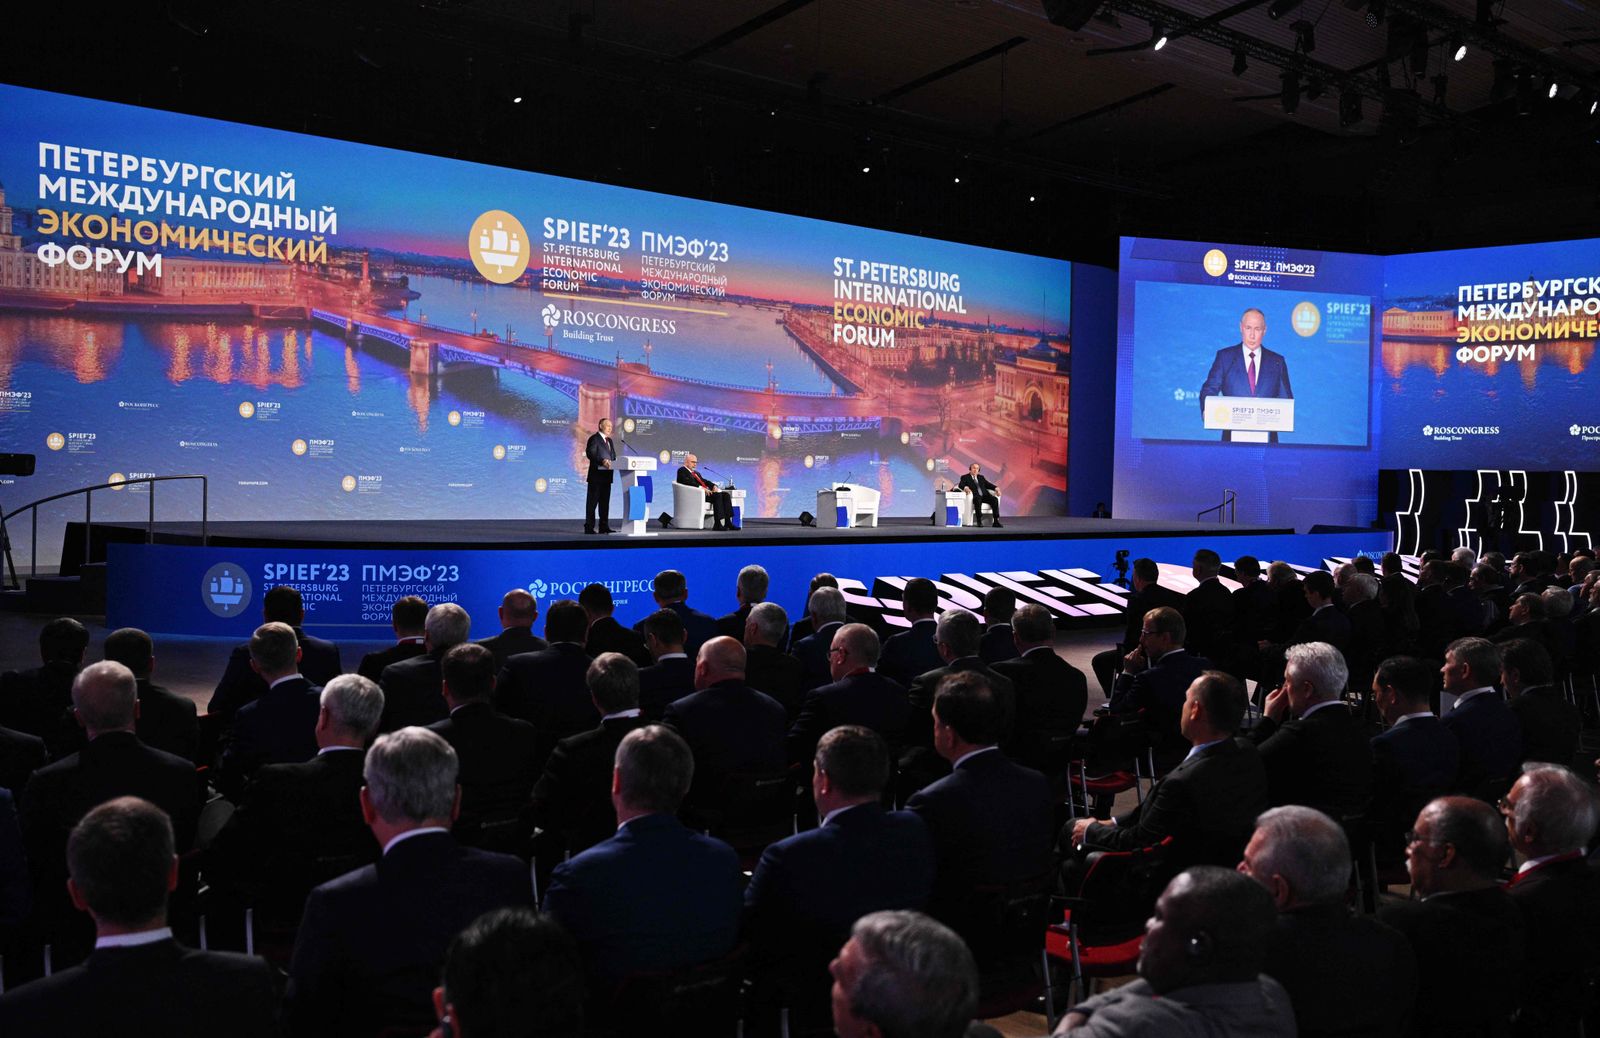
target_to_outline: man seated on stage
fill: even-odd
[[[982,527],[982,505],[988,504],[993,520],[992,524],[994,528],[1001,528],[1000,518],[998,513],[999,493],[998,487],[981,474],[981,465],[975,461],[969,467],[968,473],[960,478],[958,486],[966,493],[972,496],[971,506],[974,525]]]
[[[714,522],[714,530],[720,531],[732,529],[732,509],[731,496],[729,492],[706,480],[697,471],[698,460],[695,454],[691,453],[686,455],[684,463],[677,471],[676,482],[683,485],[700,487],[712,506]]]

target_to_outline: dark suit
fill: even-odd
[[[26,919],[31,905],[32,895],[24,842],[13,796],[9,790],[0,787],[0,935],[9,934]]]
[[[11,791],[14,796],[19,796],[33,772],[48,763],[48,754],[45,742],[41,737],[0,726],[0,786]]]
[[[222,756],[222,769],[235,780],[247,777],[264,764],[301,762],[315,756],[318,749],[315,732],[320,710],[320,688],[311,684],[302,676],[297,675],[276,684],[260,697],[242,707],[235,716],[233,736]]]
[[[1388,903],[1379,909],[1378,919],[1399,931],[1409,940],[1416,957],[1419,980],[1411,1033],[1426,1038],[1460,1038],[1464,1036],[1498,1037],[1511,1034],[1510,1018],[1520,1002],[1520,988],[1525,952],[1526,928],[1523,915],[1510,896],[1496,885],[1478,890],[1436,894],[1424,900]]]
[[[718,636],[725,636],[732,637],[742,642],[750,611],[753,607],[753,603],[747,603],[735,611],[716,618],[716,632]]]
[[[442,658],[451,646],[444,649],[430,651],[390,665],[383,670],[380,683],[385,699],[380,731],[387,732],[410,726],[427,726],[447,716],[448,710],[443,697]]]
[[[1499,692],[1491,689],[1456,705],[1442,719],[1442,724],[1455,735],[1461,747],[1461,766],[1454,787],[1454,791],[1488,800],[1492,803],[1509,789],[1517,774],[1522,759],[1522,741],[1519,723]]]
[[[1267,944],[1261,971],[1284,985],[1293,1006],[1300,1038],[1342,1038],[1359,1035],[1374,1038],[1400,1038],[1407,1033],[1418,985],[1416,957],[1404,934],[1369,916],[1352,915],[1342,902],[1326,905],[1307,905],[1283,911]]]
[[[1185,596],[1180,611],[1184,617],[1187,630],[1186,648],[1192,653],[1226,665],[1233,653],[1234,606],[1232,594],[1216,577],[1201,582]]]
[[[1313,807],[1337,821],[1365,814],[1371,801],[1373,789],[1373,752],[1364,722],[1346,705],[1337,702],[1323,706],[1314,706],[1308,716],[1291,719],[1281,725],[1266,717],[1249,732],[1266,766],[1269,800],[1272,806],[1297,805]]]
[[[1570,858],[1553,860],[1516,875],[1506,889],[1523,914],[1527,929],[1527,955],[1522,1004],[1516,1030],[1519,1036],[1576,1036],[1588,1002],[1586,983],[1600,965],[1600,875],[1578,854]]]
[[[804,673],[801,662],[773,646],[756,645],[747,647],[746,684],[770,696],[784,706],[788,715],[793,719],[801,708],[804,694],[802,689]]]
[[[1174,873],[1195,865],[1236,866],[1254,829],[1256,817],[1268,807],[1266,772],[1255,746],[1243,740],[1229,738],[1196,752],[1159,781],[1141,804],[1113,824],[1093,823],[1086,831],[1082,842],[1091,850],[1126,851],[1155,845],[1168,836],[1175,838],[1168,864]]]
[[[928,825],[933,840],[937,865],[935,889],[927,911],[970,940],[984,923],[972,917],[972,895],[978,886],[1010,883],[1040,876],[1049,870],[1053,832],[1053,797],[1049,782],[1037,772],[1008,761],[998,749],[991,748],[967,758],[949,774],[913,795],[906,807],[918,813]]]
[[[234,647],[223,675],[207,707],[208,714],[231,716],[241,707],[259,697],[266,689],[266,683],[251,667],[247,644]],[[311,683],[320,687],[343,672],[337,645],[309,634],[298,626],[294,630],[302,654],[298,669]]]
[[[695,766],[688,802],[697,807],[715,806],[721,801],[727,778],[735,773],[770,774],[785,769],[784,741],[788,726],[787,717],[780,703],[734,679],[714,684],[668,705],[663,720],[680,733],[693,751]]]
[[[732,513],[731,496],[728,491],[717,489],[716,485],[700,477],[698,473],[685,466],[680,466],[676,474],[676,483],[698,488],[705,492],[706,499],[712,506],[714,520],[718,525],[731,521]]]
[[[1121,641],[1111,648],[1095,654],[1091,661],[1091,667],[1107,699],[1111,697],[1116,676],[1120,673],[1124,656],[1139,645],[1145,615],[1154,608],[1167,607],[1181,610],[1186,596],[1155,582],[1134,591],[1128,598],[1125,611],[1125,628]]]
[[[540,651],[549,647],[545,639],[533,634],[530,627],[513,627],[503,629],[499,634],[482,640],[477,643],[489,649],[493,655],[497,667],[503,667],[505,662],[510,656],[526,652]]]
[[[356,673],[374,682],[379,682],[384,671],[389,665],[413,658],[426,652],[422,637],[406,639],[384,649],[365,654],[360,661]]]
[[[787,758],[793,764],[809,766],[821,737],[839,725],[860,725],[871,729],[882,736],[893,752],[902,745],[910,711],[906,689],[879,673],[864,671],[844,676],[807,694],[798,716],[790,727],[786,739]]]
[[[699,649],[705,642],[718,635],[717,620],[708,614],[688,606],[686,600],[662,606],[677,613],[684,625],[686,634],[685,652],[692,659],[697,658]],[[633,630],[642,636],[642,621],[634,625]]]
[[[515,655],[508,659],[498,678],[494,698],[495,706],[503,713],[533,723],[538,737],[533,766],[536,773],[542,771],[547,757],[560,739],[592,728],[600,719],[586,684],[585,675],[592,660],[580,645],[569,642],[558,642],[545,650]]]
[[[170,1038],[215,1038],[220,1035],[264,1037],[278,1035],[279,988],[274,971],[264,959],[237,954],[190,950],[170,938],[146,945],[97,950],[82,964],[11,990],[0,997],[0,1033],[17,1036],[48,1035],[58,1038],[97,1038],[134,1032]]]
[[[315,886],[377,859],[380,848],[363,819],[359,801],[365,753],[358,749],[330,749],[303,763],[264,765],[238,798],[237,807],[204,855],[207,876],[214,886],[232,893],[235,899],[290,927],[297,925],[308,894]]]
[[[0,676],[0,725],[44,740],[52,758],[74,751],[82,745],[82,731],[72,715],[71,688],[80,668],[77,664],[61,661],[54,661],[28,670],[8,672]]]
[[[512,853],[521,852],[531,826],[526,824],[531,791],[541,772],[535,769],[537,738],[533,725],[500,713],[487,701],[472,701],[458,706],[448,717],[429,726],[457,751],[462,807],[452,831],[464,845]]]
[[[907,687],[918,675],[942,666],[943,662],[935,644],[936,620],[929,619],[916,622],[912,627],[891,636],[883,642],[877,671]]]
[[[1288,644],[1300,644],[1312,642],[1325,642],[1344,653],[1350,645],[1351,625],[1349,620],[1336,606],[1328,605],[1316,610],[1297,625]]]
[[[1571,768],[1577,753],[1581,720],[1577,707],[1567,701],[1559,689],[1551,685],[1527,687],[1508,706],[1519,722],[1522,739],[1522,760],[1552,762]]]
[[[645,718],[636,716],[606,719],[594,728],[560,740],[547,760],[542,774],[532,792],[532,813],[535,824],[558,837],[562,848],[575,854],[608,838],[615,832],[617,823],[611,796],[611,785],[616,750],[625,734],[648,723]]]
[[[1374,759],[1374,792],[1369,816],[1379,861],[1389,863],[1402,861],[1404,856],[1403,836],[1413,825],[1422,808],[1430,801],[1452,791],[1460,766],[1460,747],[1453,733],[1432,715],[1402,721],[1371,740]]]
[[[1047,760],[1045,734],[1077,731],[1087,708],[1087,681],[1085,675],[1046,646],[1033,648],[1020,657],[995,663],[993,670],[1013,683],[1014,690],[1013,754],[1018,762],[1038,770],[1045,770],[1052,763]]]
[[[199,733],[196,707],[193,702],[145,679],[140,679],[137,684],[139,715],[136,721],[136,735],[148,746],[194,761],[198,752]]]
[[[827,965],[849,936],[850,929],[859,917],[880,910],[922,910],[933,890],[935,862],[931,837],[923,820],[911,811],[889,812],[875,802],[843,809],[821,826],[785,839],[766,848],[744,893],[744,931],[760,972],[783,970],[795,995],[790,1008],[812,1008],[811,1016],[821,1016],[829,988]]]
[[[1153,736],[1157,770],[1169,769],[1187,754],[1189,745],[1179,729],[1182,708],[1188,688],[1201,673],[1212,666],[1209,660],[1180,649],[1166,654],[1135,674],[1125,672],[1117,678],[1108,707],[1110,713],[1117,714],[1144,711],[1145,727]]]
[[[979,656],[986,663],[991,664],[1017,658],[1020,654],[1016,647],[1012,627],[1008,622],[988,625],[983,633],[980,643]]]
[[[969,472],[960,477],[957,487],[970,493],[973,519],[975,525],[981,526],[983,505],[988,505],[993,522],[998,523],[1000,518],[998,512],[998,495],[994,492],[998,487],[980,473],[975,477]]]
[[[1246,397],[1293,398],[1286,362],[1282,355],[1263,346],[1258,349],[1256,377],[1252,386],[1242,342],[1218,351],[1200,391],[1200,406],[1203,414],[1207,398],[1214,395]],[[1269,433],[1270,442],[1278,443],[1278,433]],[[1231,431],[1223,431],[1223,441],[1231,441]]]
[[[624,627],[611,616],[602,616],[593,621],[588,632],[584,648],[590,657],[596,657],[605,652],[617,652],[628,657],[641,669],[651,666],[653,661],[642,633]]]
[[[662,717],[668,704],[694,692],[694,677],[695,663],[684,654],[661,659],[656,663],[642,668],[639,672],[639,704],[646,717],[656,720]]]
[[[1388,656],[1386,648],[1390,634],[1382,609],[1376,598],[1351,604],[1346,614],[1349,627],[1349,639],[1344,653],[1349,667],[1349,688],[1361,693],[1364,699],[1369,698],[1373,675],[1379,663]]]
[[[607,467],[602,462],[616,462],[616,452],[612,440],[597,431],[588,438],[584,451],[589,465],[586,478],[587,486],[584,526],[586,532],[596,531],[596,516],[598,512],[599,530],[609,529],[609,508],[615,468]]]
[[[518,858],[462,847],[446,833],[426,833],[399,840],[376,862],[317,887],[309,896],[290,968],[288,1015],[293,1034],[376,1035],[391,1027],[422,1034],[434,1020],[431,998],[448,943],[469,923],[490,909],[531,905],[532,889],[528,870]]]
[[[917,676],[908,687],[908,700],[911,708],[906,735],[907,745],[932,747],[932,706],[940,682],[949,675],[959,673],[977,673],[987,680],[1002,713],[1001,730],[1001,743],[1008,742],[1013,730],[1015,711],[1015,690],[1011,680],[985,664],[976,656],[966,656]]]
[[[722,842],[687,829],[672,815],[650,814],[630,820],[613,837],[558,865],[542,906],[573,935],[580,948],[593,989],[603,996],[621,977],[666,972],[718,958],[731,951],[737,938],[742,877],[736,852]]]
[[[792,647],[791,654],[801,663],[803,674],[803,688],[808,691],[827,683],[831,678],[828,656],[834,636],[843,625],[842,620],[824,624],[812,634],[802,639]]]

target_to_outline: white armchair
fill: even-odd
[[[878,523],[881,493],[874,489],[856,484],[838,484],[818,493],[818,516],[819,526],[826,528],[866,526],[876,527]],[[843,523],[838,514],[843,511]]]
[[[673,482],[674,509],[673,507],[673,525],[681,529],[705,529],[712,516],[712,510],[703,490],[699,487]]]

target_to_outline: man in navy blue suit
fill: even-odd
[[[1374,759],[1374,791],[1369,817],[1378,862],[1392,865],[1404,860],[1404,835],[1425,805],[1452,790],[1460,765],[1460,747],[1454,734],[1432,713],[1429,702],[1434,680],[1430,666],[1410,656],[1395,656],[1380,662],[1372,682],[1373,700],[1389,728],[1371,740]]]
[[[815,631],[794,643],[790,653],[801,662],[803,668],[802,683],[804,690],[809,691],[827,683],[830,677],[828,656],[834,636],[847,619],[847,607],[842,592],[832,587],[821,587],[811,593],[808,603],[808,613]]]
[[[1493,803],[1510,789],[1522,759],[1521,726],[1493,683],[1501,675],[1502,663],[1499,647],[1483,638],[1459,638],[1447,648],[1442,669],[1442,723],[1458,738],[1461,750],[1461,765],[1453,790]]]
[[[841,725],[859,725],[875,732],[894,748],[903,740],[910,710],[906,688],[875,670],[881,650],[877,634],[866,624],[849,624],[839,628],[829,654],[830,672],[835,680],[808,693],[786,739],[790,764],[805,764],[811,760],[823,735]]]
[[[917,676],[942,666],[943,662],[935,644],[938,592],[935,584],[930,579],[917,577],[907,581],[902,592],[902,605],[906,618],[911,624],[911,628],[890,636],[883,645],[878,669],[887,677],[907,687]]]
[[[1280,354],[1265,348],[1262,343],[1266,329],[1266,322],[1262,310],[1252,308],[1244,311],[1240,323],[1241,342],[1218,351],[1200,393],[1200,406],[1203,414],[1207,398],[1215,395],[1244,397],[1293,398],[1285,358]],[[1223,441],[1232,441],[1231,431],[1223,431]],[[1278,442],[1277,432],[1270,433],[1270,442]]]
[[[717,620],[711,615],[688,606],[687,599],[689,594],[685,574],[676,570],[663,570],[654,577],[652,583],[652,595],[658,607],[669,609],[677,613],[682,620],[686,631],[685,650],[691,658],[697,655],[700,647],[706,642],[717,635]],[[633,630],[643,636],[642,621],[634,625]]]
[[[1158,771],[1168,770],[1186,756],[1191,747],[1181,734],[1180,717],[1186,694],[1191,683],[1212,665],[1210,661],[1183,649],[1188,628],[1181,613],[1175,608],[1163,606],[1147,611],[1141,628],[1139,645],[1124,658],[1123,670],[1114,683],[1108,711],[1114,715],[1143,711],[1145,727],[1152,735]]]
[[[869,728],[851,725],[832,728],[816,745],[811,786],[822,825],[767,847],[745,892],[745,929],[760,974],[781,976],[790,996],[785,1004],[803,1019],[826,1020],[828,983],[826,965],[860,916],[885,909],[922,909],[931,893],[934,880],[933,844],[924,821],[911,811],[886,811],[880,800],[889,776],[890,757],[884,740]]]
[[[696,662],[694,681],[697,691],[666,706],[664,722],[682,735],[694,753],[695,771],[690,803],[693,809],[717,811],[725,805],[729,778],[737,774],[771,774],[785,770],[784,741],[788,726],[787,714],[779,702],[744,684],[745,650],[735,639],[717,636],[703,646]]]
[[[315,728],[320,709],[320,688],[301,675],[298,668],[303,654],[290,625],[274,621],[257,628],[248,643],[252,668],[268,686],[259,698],[243,706],[236,714],[232,738],[222,757],[222,770],[228,786],[234,788],[264,764],[299,763],[317,754]]]
[[[334,643],[310,635],[303,629],[304,609],[302,596],[295,587],[283,585],[270,589],[263,598],[263,623],[279,622],[288,624],[293,629],[302,650],[301,670],[312,684],[322,686],[343,671],[338,648]],[[230,717],[242,706],[260,696],[267,689],[259,675],[251,668],[249,650],[248,644],[235,647],[230,655],[225,671],[207,707],[208,714]]]
[[[557,919],[577,940],[593,994],[604,997],[623,977],[668,972],[719,958],[733,949],[738,935],[742,875],[736,853],[727,844],[687,829],[676,817],[696,767],[689,745],[668,727],[652,725],[629,732],[618,746],[612,780],[612,800],[619,824],[615,835],[556,867],[542,908]]]

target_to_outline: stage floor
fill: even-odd
[[[560,520],[490,520],[456,519],[420,520],[214,521],[209,524],[210,545],[217,547],[275,547],[308,546],[348,548],[481,548],[560,549],[672,547],[716,547],[854,542],[987,542],[1049,538],[1093,539],[1164,536],[1245,537],[1294,533],[1292,528],[1065,517],[1005,517],[1002,529],[933,526],[921,518],[884,518],[879,526],[844,529],[806,528],[795,519],[747,519],[741,531],[661,529],[653,520],[649,528],[653,536],[583,535],[580,522]],[[200,544],[201,528],[199,522],[161,522],[154,525],[156,544]],[[146,523],[98,521],[95,527],[115,531],[117,541],[144,540]],[[74,543],[71,531],[65,543]]]

